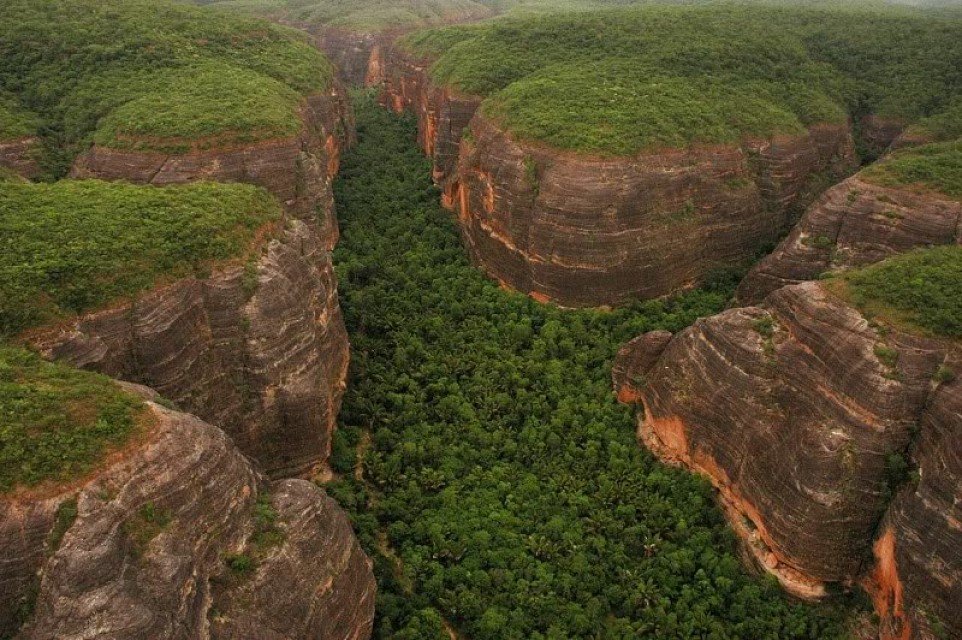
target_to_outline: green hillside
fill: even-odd
[[[138,398],[122,391],[116,384],[102,376],[43,361],[36,355],[21,349],[0,345],[0,495],[16,488],[30,488],[46,481],[58,483],[70,480],[94,469],[107,453],[119,447],[145,425],[146,416],[143,404]]]
[[[893,257],[879,263],[847,273],[829,286],[841,293],[870,315],[885,318],[905,328],[916,329],[926,334],[962,340],[962,246],[946,246],[927,249],[920,249]]]
[[[962,20],[910,10],[801,8],[770,5],[677,6],[655,5],[616,10],[510,17],[478,25],[448,27],[418,32],[405,38],[402,44],[414,54],[435,59],[431,72],[436,81],[487,98],[482,111],[517,136],[583,152],[622,155],[664,145],[725,142],[740,138],[794,132],[807,125],[871,113],[910,122],[937,113],[962,91]]]
[[[0,23],[0,92],[14,95],[25,108],[39,115],[41,132],[51,151],[58,151],[53,173],[62,175],[73,154],[95,138],[101,145],[169,149],[168,139],[214,136],[223,143],[287,135],[298,126],[296,107],[301,96],[327,90],[333,77],[330,65],[302,34],[261,20],[221,14],[186,5],[146,0],[9,0],[4,3],[4,19]]]
[[[280,217],[279,203],[263,190],[249,185],[205,183],[160,188],[96,181],[63,180],[50,185],[0,181],[0,339],[10,337],[26,329],[105,305],[119,298],[132,296],[162,281],[208,272],[214,263],[241,258],[250,250],[257,228]]]

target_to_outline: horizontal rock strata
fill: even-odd
[[[716,487],[731,524],[753,556],[791,592],[806,599],[824,596],[831,585],[869,584],[888,638],[928,637],[922,629],[941,625],[952,639],[962,633],[957,614],[962,587],[962,496],[959,492],[962,458],[945,442],[962,428],[962,385],[937,379],[940,368],[959,369],[959,346],[869,324],[858,311],[826,291],[821,284],[812,282],[777,289],[758,306],[733,309],[700,321],[671,338],[662,332],[641,337],[623,347],[612,373],[619,399],[639,405],[639,438],[662,459],[704,474]],[[913,455],[922,478],[903,486],[893,474],[892,462]]]
[[[737,296],[741,303],[751,304],[761,300],[767,295],[782,286],[813,279],[828,270],[863,266],[915,248],[962,243],[962,203],[934,193],[920,193],[907,188],[891,188],[873,184],[856,175],[828,190],[808,209],[790,235],[768,256],[755,266],[741,284]]]
[[[595,158],[516,141],[478,112],[481,98],[456,94],[450,88],[434,86],[428,76],[429,61],[417,59],[394,48],[387,62],[382,102],[397,111],[412,110],[418,117],[419,143],[433,161],[435,181],[443,188],[445,205],[457,211],[472,260],[504,284],[543,300],[574,307],[622,304],[630,299],[662,296],[694,284],[714,270],[740,264],[789,230],[803,209],[825,185],[826,177],[847,174],[855,167],[853,142],[847,125],[816,125],[800,136],[747,142],[739,146],[694,147],[613,159]]]
[[[44,495],[21,494],[0,499],[0,547],[5,551],[0,568],[0,632],[15,632],[13,604],[34,610],[18,637],[27,640],[99,638],[226,638],[230,637],[355,639],[368,637],[372,622],[375,585],[370,565],[349,528],[346,517],[322,491],[305,481],[282,481],[272,485],[263,480],[222,431],[192,416],[150,403],[155,422],[149,434],[109,461],[105,468],[69,488],[49,491]],[[267,491],[275,514],[275,536],[267,546],[256,536],[265,523],[255,503]],[[215,596],[231,583],[251,596],[235,600],[227,611],[214,610]],[[229,560],[245,556],[256,564],[250,575],[238,575]],[[228,630],[249,620],[257,620],[256,633],[239,636]],[[270,601],[258,594],[274,589]]]
[[[149,151],[139,151],[95,146],[77,158],[71,171],[71,178],[121,179],[138,184],[168,185],[202,180],[251,183],[262,187],[273,193],[293,216],[317,222],[326,248],[331,249],[336,244],[338,235],[331,184],[338,169],[340,153],[343,147],[352,143],[354,138],[354,123],[343,88],[336,84],[328,94],[308,97],[301,111],[303,126],[298,136],[227,148],[217,148],[173,154]]]
[[[293,219],[251,264],[226,267],[205,278],[188,278],[146,293],[140,298],[28,336],[45,357],[152,387],[181,408],[225,429],[244,453],[252,457],[273,477],[308,474],[326,460],[345,382],[348,362],[348,340],[337,299],[336,282],[330,255],[316,226]]]
[[[381,63],[384,51],[399,34],[395,31],[388,31],[376,33],[365,33],[336,28],[316,28],[304,27],[312,33],[317,47],[323,51],[336,67],[342,81],[352,86],[374,86],[383,79]]]
[[[39,147],[39,140],[34,137],[26,137],[10,140],[0,140],[0,169],[7,169],[18,175],[31,180],[35,179],[40,175],[41,171],[38,161]]]
[[[88,314],[67,325],[31,337],[45,355],[118,378],[151,386],[182,408],[226,429],[244,453],[256,460],[274,478],[318,472],[329,455],[330,439],[345,384],[349,345],[338,302],[331,252],[338,236],[331,182],[337,171],[341,149],[355,140],[353,117],[341,86],[336,83],[330,94],[310,97],[302,110],[303,127],[299,136],[231,149],[217,149],[172,155],[95,147],[76,159],[72,176],[127,180],[135,183],[164,185],[202,180],[248,182],[268,189],[284,204],[290,218],[284,231],[257,260],[220,271],[209,278],[183,280],[102,312]]]

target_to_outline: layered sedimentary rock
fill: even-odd
[[[456,182],[461,138],[483,100],[479,96],[461,95],[447,87],[440,87],[432,83],[427,73],[432,61],[415,57],[395,46],[389,49],[383,62],[383,86],[380,96],[382,104],[396,112],[409,111],[416,115],[418,124],[418,144],[433,162],[433,179],[445,189],[445,204],[450,207],[454,205],[452,184]]]
[[[154,423],[147,434],[107,461],[102,469],[68,487],[0,498],[0,546],[5,550],[0,568],[0,629],[5,635],[16,632],[17,605],[28,620],[17,637],[22,639],[138,638],[227,638],[231,637],[356,639],[368,637],[371,628],[375,585],[370,566],[337,505],[309,482],[294,480],[267,483],[221,431],[195,417],[149,403]],[[224,611],[213,608],[226,585],[249,594]],[[249,620],[257,620],[256,632],[238,635],[234,632]],[[240,572],[237,558],[248,558],[252,568]],[[264,537],[264,526],[271,526],[269,544]],[[265,503],[273,509],[265,523]],[[276,589],[269,600],[262,592]]]
[[[457,210],[471,258],[497,280],[538,299],[568,306],[615,305],[636,297],[657,297],[690,286],[713,270],[739,264],[788,231],[800,213],[833,176],[848,174],[855,166],[852,138],[846,125],[816,125],[800,136],[748,141],[740,145],[667,150],[626,158],[605,159],[569,153],[515,140],[478,111],[481,98],[463,95],[431,83],[427,71],[430,63],[394,49],[390,58],[381,102],[397,111],[412,110],[418,117],[419,144],[433,160],[435,181],[443,188],[445,206]]]
[[[730,522],[753,556],[791,592],[805,598],[821,597],[831,585],[870,584],[887,638],[927,637],[923,629],[939,627],[955,639],[962,631],[957,614],[962,585],[962,496],[959,492],[962,457],[945,443],[962,429],[961,386],[936,372],[960,367],[958,345],[871,324],[855,309],[827,291],[821,283],[810,282],[779,289],[758,306],[733,309],[698,322],[671,338],[663,332],[637,338],[622,349],[612,373],[620,400],[639,404],[639,437],[657,456],[705,475],[716,487]],[[903,485],[892,464],[914,454],[921,480]]]
[[[808,209],[792,232],[773,252],[754,267],[738,288],[738,300],[747,304],[757,302],[779,287],[813,279],[825,271],[866,265],[915,248],[962,243],[962,203],[933,192],[921,192],[908,188],[893,188],[873,184],[856,175],[828,190]]]
[[[383,78],[382,62],[385,50],[398,35],[397,31],[387,31],[376,33],[365,33],[336,28],[309,29],[314,36],[315,43],[328,57],[336,67],[342,80],[350,86],[372,86],[378,84]]]
[[[136,299],[30,335],[29,339],[46,357],[152,387],[181,408],[225,429],[244,453],[256,460],[273,477],[307,474],[317,470],[327,458],[336,417],[345,384],[348,359],[348,341],[338,302],[331,256],[316,225],[291,219],[253,262],[219,269],[206,278],[187,278],[145,293]]]
[[[318,472],[329,454],[330,440],[345,383],[348,358],[348,339],[339,307],[331,255],[338,236],[331,183],[338,169],[341,148],[354,140],[354,122],[341,87],[336,84],[328,95],[309,97],[302,110],[303,126],[299,136],[230,149],[197,150],[175,155],[94,147],[75,161],[73,177],[96,177],[159,185],[205,180],[247,182],[264,187],[280,199],[290,216],[281,232],[251,264],[224,269],[207,278],[182,280],[105,311],[86,315],[69,324],[31,337],[45,355],[112,376],[151,386],[184,409],[227,430],[244,453],[255,459],[273,478]]]
[[[9,170],[23,177],[31,180],[37,178],[41,171],[37,159],[39,148],[39,141],[34,136],[9,140],[0,140],[0,168]]]
[[[77,158],[71,171],[71,178],[121,179],[140,184],[167,185],[201,180],[250,183],[263,187],[275,195],[293,216],[318,222],[326,249],[331,249],[336,243],[338,234],[330,181],[338,171],[340,151],[354,140],[354,122],[343,88],[337,82],[328,94],[308,97],[301,111],[302,128],[298,136],[231,147],[189,150],[182,153],[128,150],[95,146]]]
[[[809,201],[823,184],[814,176],[843,173],[852,166],[851,139],[846,126],[814,126],[805,135],[744,143],[740,146],[710,147],[669,150],[629,158],[601,159],[568,154],[518,142],[478,114],[471,121],[471,139],[462,143],[456,183],[448,185],[472,258],[495,278],[535,297],[568,306],[615,305],[633,298],[655,298],[695,284],[714,269],[736,266],[782,235],[796,219],[800,205]]]

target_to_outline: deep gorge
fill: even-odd
[[[374,558],[379,585],[375,638],[446,638],[445,623],[473,639],[602,637],[843,638],[843,610],[792,603],[771,580],[750,576],[738,560],[735,542],[703,479],[662,465],[636,443],[632,413],[614,402],[609,369],[618,346],[643,331],[663,328],[675,331],[724,307],[738,276],[720,272],[707,287],[668,300],[639,303],[614,311],[563,311],[500,288],[468,263],[453,216],[440,207],[427,160],[416,146],[414,119],[388,114],[364,94],[355,96],[359,142],[346,156],[335,189],[342,240],[335,252],[341,301],[352,344],[351,372],[331,461],[340,478],[326,488],[350,513],[366,551]]]

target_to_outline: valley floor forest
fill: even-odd
[[[695,475],[663,465],[635,441],[633,412],[615,402],[610,383],[611,362],[620,344],[654,328],[676,331],[723,308],[738,281],[738,273],[720,273],[702,288],[669,300],[640,303],[613,311],[565,311],[504,290],[468,263],[452,215],[440,207],[437,190],[430,181],[430,165],[415,144],[415,122],[380,109],[369,95],[355,94],[359,144],[347,154],[335,191],[343,237],[335,253],[341,301],[352,344],[351,373],[331,461],[340,478],[326,488],[349,511],[366,551],[374,558],[379,590],[375,638],[417,640],[469,637],[479,640],[591,638],[817,639],[845,638],[845,608],[792,603],[773,579],[750,576],[737,557],[734,538],[713,500],[709,484]]]

